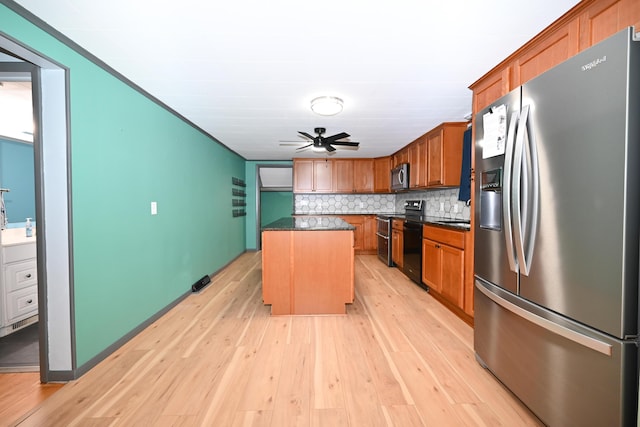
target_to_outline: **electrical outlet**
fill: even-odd
[[[364,208],[364,203],[362,202],[360,202],[360,208]]]
[[[459,207],[457,203],[455,204],[454,205],[454,213],[458,213],[459,209]]]
[[[444,202],[440,202],[440,211],[444,211]]]

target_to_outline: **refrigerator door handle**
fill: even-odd
[[[489,290],[480,282],[476,279],[476,288],[489,299],[503,308],[524,319],[548,331],[588,348],[608,356],[612,356],[612,345],[585,335],[573,330],[548,320],[526,310],[495,294]]]
[[[520,113],[516,111],[512,113],[507,134],[505,153],[505,158],[503,174],[503,188],[502,195],[504,231],[506,250],[510,269],[514,272],[518,273],[518,267],[515,252],[515,248],[513,238],[511,202],[512,192],[511,188],[512,184],[513,152],[517,125]]]
[[[522,109],[516,137],[514,152],[514,161],[512,184],[512,207],[514,218],[514,237],[520,272],[527,277],[531,268],[538,220],[539,188],[538,159],[534,133],[531,128],[530,105],[524,105]]]

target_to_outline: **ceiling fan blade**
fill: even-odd
[[[328,142],[331,143],[340,139],[346,138],[350,136],[348,133],[342,132],[328,137],[324,137],[323,139]]]
[[[296,149],[297,151],[305,149],[313,145],[313,143],[306,145],[298,148]]]
[[[335,145],[348,146],[355,147],[359,146],[359,142],[355,142],[337,141],[330,144]]]
[[[311,140],[315,139],[314,138],[314,137],[307,133],[308,132],[298,131],[298,133]]]
[[[326,144],[325,147],[326,150],[331,153],[332,152],[337,150],[332,146],[328,144]]]

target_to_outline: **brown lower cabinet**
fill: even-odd
[[[465,242],[467,238],[467,232],[444,227],[423,225],[422,262],[422,280],[429,288],[431,294],[466,321],[472,323],[472,312],[467,308],[473,306],[466,301],[467,292],[465,277]]]
[[[403,221],[399,219],[392,219],[392,260],[395,265],[400,268],[403,268]]]
[[[376,219],[375,215],[345,215],[339,217],[355,227],[354,234],[354,249],[356,254],[373,254],[377,253],[376,223]]]

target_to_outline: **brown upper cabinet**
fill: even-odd
[[[293,174],[294,172],[293,186],[294,192],[298,192],[303,193],[307,192],[328,193],[333,192],[333,162],[323,159],[294,159]]]
[[[374,159],[294,159],[294,192],[303,193],[390,193],[390,178],[392,165],[409,163],[410,188],[417,189],[435,187],[459,186],[462,156],[463,133],[467,128],[468,122],[446,122],[423,135],[393,155]]]
[[[470,86],[473,92],[473,110],[474,114],[517,87],[582,51],[629,26],[635,26],[636,31],[640,31],[640,2],[636,0],[583,0],[564,15]]]
[[[374,191],[374,159],[353,159],[354,183],[354,192],[365,193],[370,193]]]
[[[427,169],[427,187],[452,186],[458,186],[460,183],[460,176],[462,163],[463,137],[464,133],[467,128],[467,122],[447,122],[435,128],[426,135]]]
[[[460,176],[462,160],[463,135],[468,126],[468,122],[445,122],[420,137],[394,155],[394,159],[407,159],[409,167],[410,188],[416,189],[424,188],[458,186],[460,182]]]
[[[390,182],[391,168],[392,160],[390,155],[385,157],[375,158],[374,161],[374,192],[379,193],[386,193],[390,192]]]
[[[294,159],[294,192],[303,193],[370,193],[374,191],[374,159]]]
[[[418,147],[417,139],[409,145],[407,150],[408,154],[409,172],[409,188],[420,188],[419,176],[423,174],[424,164],[424,156],[421,156]]]
[[[348,193],[352,192],[359,193],[368,193],[373,192],[374,172],[374,167],[373,159],[333,159],[334,187],[334,192],[339,193]]]
[[[404,147],[404,148],[400,150],[393,155],[393,167],[395,167],[403,163],[409,163],[408,147]]]
[[[349,159],[333,159],[334,188],[335,192],[342,193],[353,192],[354,188],[354,173],[353,160]]]

